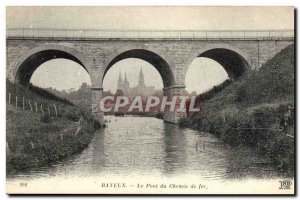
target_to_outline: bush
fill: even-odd
[[[161,112],[159,112],[154,116],[159,119],[163,119],[163,113]]]
[[[44,115],[40,117],[40,121],[44,123],[51,123],[52,122],[52,118],[48,115]]]
[[[74,122],[78,122],[80,118],[80,116],[78,112],[73,109],[72,110],[68,110],[64,115],[67,119]]]

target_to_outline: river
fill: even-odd
[[[21,172],[13,176],[8,176],[7,181],[9,182],[39,178],[63,177],[67,179],[77,177],[94,177],[121,176],[123,177],[135,175],[157,177],[196,176],[202,180],[219,180],[265,178],[278,178],[284,175],[277,173],[269,162],[265,159],[258,156],[253,149],[241,148],[234,148],[227,146],[212,134],[196,131],[189,129],[181,129],[174,125],[166,123],[159,119],[148,117],[130,117],[132,116],[121,117],[107,116],[108,126],[103,130],[97,131],[89,146],[82,152],[69,158],[59,161],[50,165],[28,171]]]

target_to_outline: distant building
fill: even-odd
[[[130,98],[132,98],[136,96],[149,96],[154,94],[160,91],[161,90],[154,90],[156,89],[152,86],[146,86],[144,80],[144,75],[142,69],[141,69],[139,74],[138,85],[132,88],[129,85],[129,80],[128,82],[126,71],[125,74],[124,81],[123,79],[120,72],[118,81],[118,85],[117,90],[121,90],[124,94],[126,96]]]

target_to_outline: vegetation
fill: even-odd
[[[61,98],[66,99],[76,105],[83,108],[90,107],[91,103],[92,95],[91,86],[86,83],[82,83],[81,87],[77,90],[73,89],[59,91],[54,88],[46,88],[45,90]]]
[[[142,117],[154,117],[159,119],[163,119],[163,113],[161,112],[124,112],[121,111],[117,112],[111,112],[106,114],[110,115],[114,114],[114,116],[121,117],[125,117],[123,116],[127,115]]]
[[[215,86],[210,90],[199,95],[198,94],[198,98],[201,102],[202,101],[208,100],[214,97],[217,93],[221,92],[221,91],[232,83],[232,80],[230,79],[225,80],[223,83],[222,83],[216,86]]]
[[[17,84],[13,84],[7,81],[7,117],[6,122],[7,129],[6,133],[7,149],[7,173],[12,174],[18,171],[51,163],[53,161],[72,155],[81,151],[87,146],[93,137],[95,129],[100,128],[99,122],[95,121],[88,111],[81,110],[65,99],[61,99],[42,89],[31,85],[27,87],[21,86]],[[28,100],[32,102],[37,102],[44,105],[56,105],[59,111],[57,117],[53,111],[49,114],[46,110],[44,113],[40,112],[31,111],[29,107]],[[26,102],[24,110],[22,105],[23,96]],[[19,98],[16,108],[15,101],[16,94]],[[11,97],[11,104],[8,103],[9,93]]]
[[[225,142],[235,147],[244,146],[248,146],[256,149],[259,154],[265,156],[271,160],[279,170],[286,172],[294,172],[294,68],[294,45],[290,45],[279,53],[258,70],[248,73],[228,86],[223,90],[215,93],[214,97],[205,99],[201,103],[201,111],[181,120],[180,127],[187,127],[216,134]],[[211,97],[211,94],[207,96]]]

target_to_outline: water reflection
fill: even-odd
[[[212,135],[207,134],[198,132],[188,129],[181,129],[176,126],[168,124],[164,124],[164,131],[165,151],[166,155],[165,159],[164,172],[165,175],[179,175],[184,174],[195,175],[200,176],[205,179],[220,179],[226,176],[226,171],[225,173],[224,167],[227,163],[226,158],[226,151],[223,149],[218,149],[218,145],[220,142]]]
[[[164,123],[164,151],[165,153],[163,165],[164,166],[163,170],[163,174],[174,174],[179,172],[185,168],[185,163],[187,162],[186,158],[185,143],[186,143],[185,139],[184,134],[180,134],[180,131],[177,126],[174,125],[169,123]]]
[[[46,166],[17,174],[13,176],[9,176],[7,180],[12,180],[28,178],[28,179],[42,177],[62,177],[66,178],[81,177],[87,177],[132,176],[132,175],[166,177],[182,175],[191,175],[200,179],[205,179],[222,180],[230,178],[276,177],[279,176],[269,164],[265,164],[266,160],[257,157],[256,153],[248,149],[243,148],[232,149],[223,144],[218,138],[211,134],[195,131],[188,129],[181,129],[172,124],[165,123],[161,120],[147,117],[121,117],[119,118],[110,116],[109,123],[107,128],[96,133],[88,148],[79,154],[67,159],[54,163],[50,166]]]

